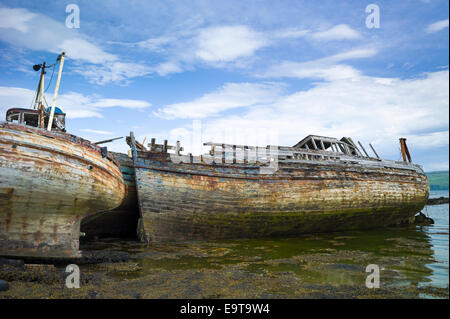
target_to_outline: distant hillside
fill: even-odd
[[[427,175],[430,185],[430,189],[433,190],[448,190],[449,188],[449,171],[437,171],[435,172],[431,172],[425,174]]]

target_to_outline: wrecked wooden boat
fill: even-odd
[[[308,136],[293,147],[274,146],[258,147],[212,143],[204,143],[212,148],[209,153],[200,156],[182,155],[179,141],[175,147],[164,144],[149,143],[148,148],[137,142],[132,132],[127,140],[130,146],[134,163],[140,213],[139,230],[141,240],[149,242],[180,241],[187,240],[266,237],[273,236],[288,236],[318,232],[327,232],[357,229],[366,229],[412,223],[415,216],[426,204],[429,193],[429,184],[421,167],[412,162],[404,139],[401,139],[403,162],[380,159],[373,146],[376,157],[370,157],[360,143],[361,150],[350,138],[339,139],[312,135]]]
[[[13,108],[7,111],[6,122],[0,123],[0,255],[9,256],[44,257],[82,257],[79,248],[80,222],[83,217],[96,212],[113,209],[121,204],[125,193],[124,181],[118,164],[107,150],[79,137],[66,133],[65,126],[65,115],[55,104],[64,58],[64,52],[58,59],[60,66],[52,107],[45,109],[43,92],[45,63],[35,68],[42,70],[34,109]]]
[[[129,238],[136,237],[136,229],[139,216],[135,178],[133,162],[131,158],[126,154],[113,152],[109,152],[119,164],[125,184],[125,196],[120,206],[110,211],[104,211],[93,215],[89,215],[81,221],[80,231],[86,235],[82,239],[93,240],[100,238],[114,237],[125,238]]]

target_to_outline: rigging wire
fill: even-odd
[[[399,156],[397,161],[403,160],[402,159],[402,154],[401,149],[402,148],[398,147]]]
[[[38,90],[36,90],[34,94],[31,102],[30,107],[31,108],[35,102],[36,96],[38,92]]]
[[[48,84],[46,90],[45,88],[44,93],[47,92],[50,86],[54,75],[55,67],[60,61],[58,58],[57,61],[51,65],[45,67],[46,69],[52,67],[52,73]],[[39,94],[39,87],[38,87],[33,96],[32,100],[30,104],[30,108],[32,107],[38,94]],[[43,97],[43,99],[44,101],[48,108],[48,104],[45,98],[45,94]]]
[[[44,94],[43,99],[44,101],[47,107],[48,107],[48,102],[47,102]]]
[[[47,92],[47,91],[49,88],[53,78],[55,68],[56,62],[54,65],[53,63],[52,72],[52,73],[48,84],[46,89],[45,89],[44,93]]]

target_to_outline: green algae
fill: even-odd
[[[446,238],[448,255],[448,222],[446,228],[414,227],[391,228],[367,231],[351,231],[308,235],[286,238],[224,240],[220,241],[146,245],[131,241],[108,241],[83,244],[82,249],[91,252],[102,252],[110,248],[130,254],[129,260],[118,262],[104,262],[93,264],[81,264],[81,289],[66,289],[64,283],[64,267],[60,264],[54,274],[30,273],[21,269],[0,269],[0,278],[6,278],[10,285],[10,290],[0,293],[0,298],[448,298],[448,259],[443,261],[434,241],[438,233],[439,239]],[[370,264],[377,264],[380,268],[380,289],[369,289],[365,286],[366,268]],[[447,280],[436,282],[436,271],[441,271],[440,276]],[[446,213],[448,218],[448,204]]]

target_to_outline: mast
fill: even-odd
[[[46,62],[43,62],[42,66],[38,65],[35,67],[41,67],[41,73],[36,96],[35,102],[34,109],[39,109],[42,102],[42,98],[44,83],[45,70],[46,66]]]
[[[55,106],[59,88],[61,77],[63,66],[64,62],[65,52],[61,52],[63,53],[58,57],[58,60],[60,60],[60,65],[57,80],[55,88],[55,91],[52,103],[50,115],[48,123],[47,131],[51,131],[54,115]]]

